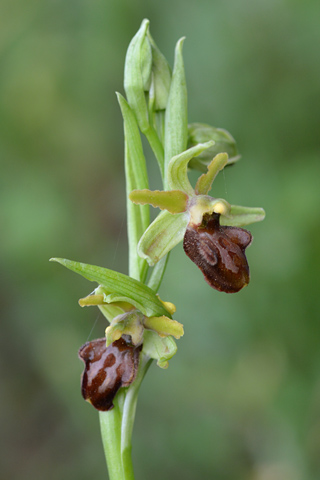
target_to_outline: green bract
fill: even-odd
[[[153,316],[170,315],[153,290],[140,282],[128,276],[115,271],[100,267],[77,262],[66,259],[58,258],[53,258],[49,260],[58,262],[67,268],[81,275],[87,279],[96,282],[104,288],[105,303],[110,303],[122,301],[131,303],[146,316]]]
[[[184,39],[184,37],[177,42],[175,53],[175,58],[171,84],[169,94],[165,117],[165,138],[164,151],[165,155],[164,164],[164,186],[166,190],[168,188],[167,181],[167,173],[168,165],[171,159],[185,150],[187,146],[188,129],[187,112],[187,93],[182,50]]]

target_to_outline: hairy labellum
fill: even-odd
[[[225,226],[220,226],[219,221],[220,214],[205,215],[201,226],[188,226],[184,238],[183,244],[185,252],[189,257],[200,269],[204,275],[205,279],[210,286],[220,291],[228,293],[233,293],[237,292],[249,283],[249,268],[245,254],[245,249],[251,243],[252,239],[250,232],[241,228]]]
[[[83,345],[79,351],[79,357],[85,362],[85,369],[82,376],[82,384],[81,389],[83,398],[91,403],[97,409],[101,411],[106,411],[113,408],[113,400],[116,394],[121,387],[127,387],[134,381],[139,362],[139,354],[142,347],[136,347],[129,343],[123,338],[121,338],[110,345],[106,347],[106,337],[94,340]]]

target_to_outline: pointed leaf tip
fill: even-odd
[[[49,259],[49,262],[55,262],[59,263],[63,265],[64,264],[63,261],[64,259],[56,257],[53,257]]]

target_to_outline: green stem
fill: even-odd
[[[164,149],[162,144],[155,129],[151,126],[147,130],[143,132],[147,139],[158,162],[158,163],[162,178],[164,178]]]
[[[148,282],[148,286],[155,292],[158,292],[160,286],[164,275],[170,253],[169,253],[159,261],[158,262],[153,269],[152,273]]]
[[[100,423],[102,439],[108,470],[110,480],[134,480],[134,475],[131,455],[132,445],[132,435],[139,389],[146,373],[153,360],[142,354],[136,379],[126,391],[123,406],[123,396],[120,391],[114,400],[114,408],[106,412],[99,412]]]
[[[121,451],[123,469],[126,480],[134,480],[134,476],[131,453],[132,447],[131,441],[136,409],[138,394],[142,381],[146,373],[152,362],[152,359],[142,354],[140,359],[140,363],[136,379],[128,389],[126,395],[123,407],[122,425],[121,432]]]
[[[99,412],[100,425],[103,445],[109,474],[109,480],[126,480],[122,464],[121,453],[121,419],[122,417],[117,398],[114,398],[114,407],[112,410],[105,412]]]

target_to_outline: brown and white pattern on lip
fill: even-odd
[[[139,363],[139,355],[141,350],[141,346],[135,347],[123,337],[106,347],[106,337],[88,342],[81,347],[79,351],[79,357],[85,364],[85,369],[82,375],[81,389],[83,398],[89,402],[97,409],[101,411],[106,411],[111,410],[114,406],[112,401],[120,388],[129,386],[135,379]]]
[[[250,245],[252,238],[251,233],[241,228],[226,226],[220,226],[219,220],[220,214],[213,213],[204,215],[201,225],[197,226],[189,224],[186,231],[183,244],[184,250],[187,255],[199,268],[202,272],[207,283],[216,290],[228,293],[236,293],[249,283],[250,276],[248,263],[245,254],[246,247]]]

